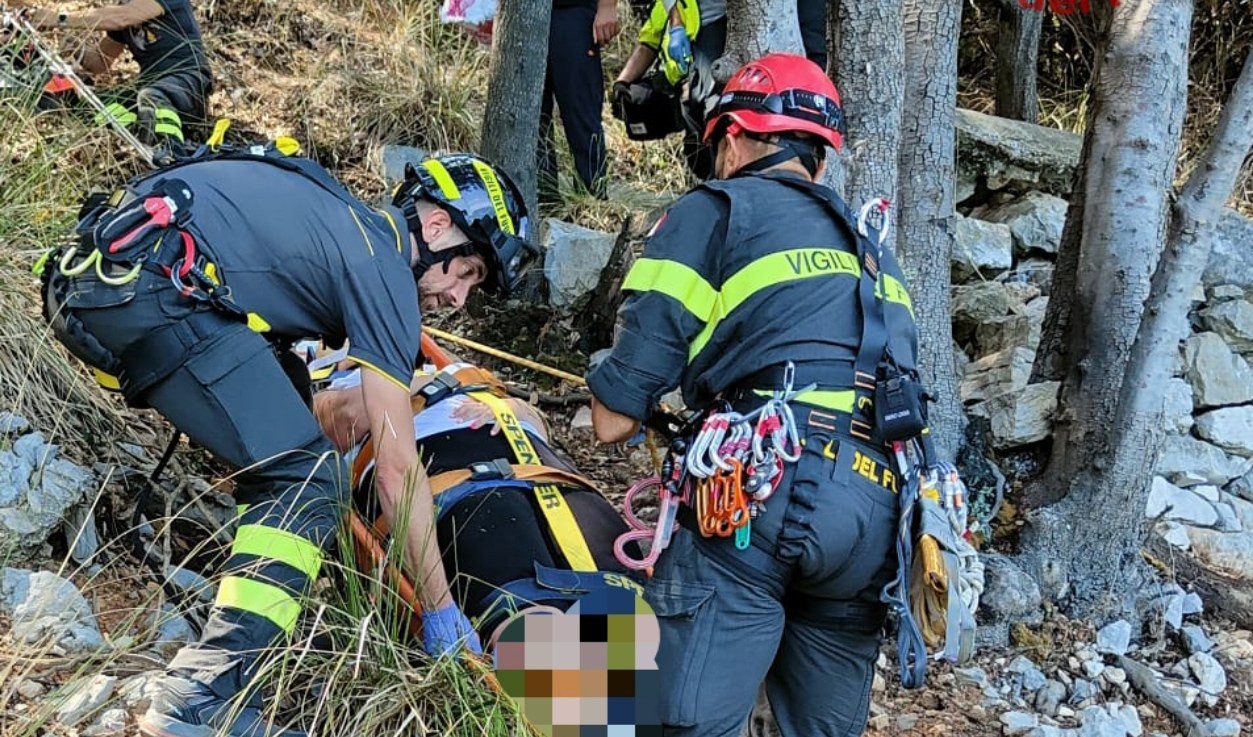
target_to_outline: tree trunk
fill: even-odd
[[[995,115],[1036,124],[1038,120],[1038,105],[1036,84],[1038,51],[1044,11],[1036,11],[1022,8],[1016,0],[1000,0],[996,54]]]
[[[898,162],[904,94],[904,52],[903,13],[900,0],[840,0],[828,13],[828,56],[831,61],[832,78],[840,94],[847,130],[841,157],[844,167],[841,194],[854,209],[878,195],[895,202],[898,182]]]
[[[500,0],[494,25],[490,72],[480,149],[483,156],[508,174],[521,190],[529,212],[537,212],[537,142],[539,138],[541,99],[546,72],[551,3],[547,0]]]
[[[1052,294],[1075,294],[1077,273],[1082,238],[1088,178],[1088,167],[1079,165],[1074,172],[1068,210],[1051,286]],[[1029,382],[1059,381],[1064,378],[1067,361],[1066,345],[1073,302],[1067,299],[1055,299],[1049,301]],[[1105,52],[1108,46],[1113,10],[1108,4],[1099,2],[1092,8],[1090,41],[1097,50],[1092,78],[1087,91],[1089,102],[1084,115],[1089,122],[1103,116],[1096,85],[1101,76]],[[1094,126],[1088,125],[1085,132],[1080,162],[1090,161],[1094,138]],[[1042,500],[1031,502],[1038,505]]]
[[[1148,0],[1115,13],[1108,48],[1096,84],[1095,105],[1083,194],[1085,204],[1074,294],[1054,293],[1054,298],[1072,301],[1066,370],[1052,454],[1042,483],[1059,502],[1030,515],[1022,543],[1028,564],[1052,584],[1046,596],[1071,595],[1071,613],[1082,616],[1129,612],[1142,569],[1138,556],[1148,483],[1160,443],[1161,392],[1145,390],[1144,380],[1160,374],[1162,384],[1169,375],[1172,351],[1186,334],[1187,292],[1176,294],[1181,278],[1197,279],[1204,265],[1188,276],[1176,275],[1175,257],[1168,257],[1152,280],[1168,225],[1168,207],[1186,103],[1187,58],[1192,10],[1191,0]],[[1152,281],[1155,300],[1142,324]]]
[[[796,0],[727,0],[727,37],[724,55],[713,64],[714,78],[721,83],[727,81],[732,73],[745,63],[771,52],[805,54],[798,20]]]
[[[952,353],[949,265],[954,241],[955,140],[954,115],[956,100],[958,34],[962,0],[906,0],[904,7],[905,86],[899,160],[897,249],[908,281],[920,338],[920,367],[923,379],[938,399],[931,412],[931,426],[940,456],[952,460],[960,442],[963,420]]]

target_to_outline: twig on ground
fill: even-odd
[[[1199,717],[1180,699],[1168,691],[1158,682],[1157,675],[1151,668],[1126,656],[1117,656],[1119,665],[1126,673],[1131,684],[1154,703],[1165,710],[1186,728],[1186,737],[1208,737],[1208,729]]]

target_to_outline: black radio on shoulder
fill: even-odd
[[[911,376],[892,371],[877,383],[874,402],[876,430],[879,437],[884,443],[918,436],[927,428],[926,402],[931,399],[922,383]]]

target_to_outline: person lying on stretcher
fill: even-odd
[[[534,606],[565,611],[583,594],[609,585],[640,590],[643,579],[616,560],[613,541],[630,529],[611,503],[568,461],[551,448],[547,424],[539,412],[520,400],[501,397],[479,381],[490,374],[464,364],[455,364],[415,380],[414,427],[419,453],[426,465],[437,508],[437,536],[446,573],[456,602],[473,623],[483,644],[490,649],[505,622],[515,613]],[[373,450],[368,439],[357,442],[350,427],[336,441],[355,440],[350,450],[354,510],[369,526],[381,517],[373,481]],[[342,391],[359,385],[359,372],[354,371],[314,397],[319,416],[350,417],[354,392]],[[632,542],[625,551],[634,557],[640,554]],[[469,382],[460,386],[458,375]]]

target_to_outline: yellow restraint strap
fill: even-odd
[[[553,484],[536,484],[533,490],[548,524],[558,544],[572,569],[576,571],[594,572],[598,570],[586,541],[571,511],[559,489]],[[470,396],[488,406],[495,416],[498,424],[506,436],[519,464],[526,465],[540,465],[540,458],[518,419],[506,402],[487,391],[470,392]]]

